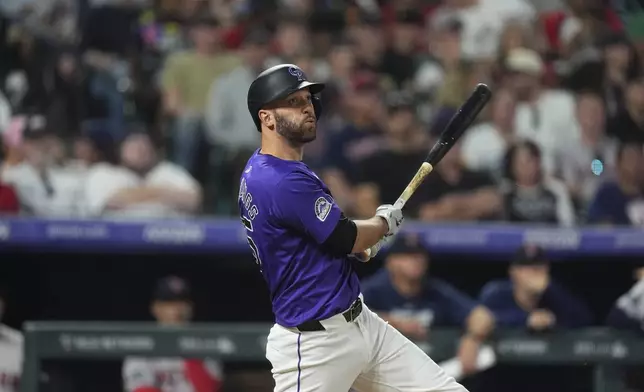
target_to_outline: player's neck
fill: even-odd
[[[270,155],[284,160],[299,161],[303,161],[303,146],[293,146],[289,144],[285,143],[280,143],[275,141],[264,139],[262,141],[262,145],[260,151],[263,154]]]

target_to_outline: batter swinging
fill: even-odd
[[[316,121],[322,113],[318,94],[325,88],[323,84],[309,82],[300,67],[290,64],[283,64],[268,69],[257,77],[248,90],[248,109],[262,137],[261,148],[250,158],[242,175],[238,202],[249,245],[269,287],[276,323],[270,330],[266,350],[267,359],[271,362],[276,392],[344,392],[352,388],[357,392],[414,391],[466,392],[465,388],[446,375],[441,368],[414,344],[372,312],[362,301],[359,281],[352,267],[352,257],[368,261],[365,251],[369,249],[372,258],[386,240],[397,233],[403,221],[402,211],[390,205],[380,205],[374,217],[366,220],[350,220],[340,210],[325,184],[302,162],[304,145],[316,139]]]

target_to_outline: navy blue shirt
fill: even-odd
[[[363,282],[363,293],[366,304],[374,311],[385,313],[393,317],[399,317],[416,320],[426,328],[434,326],[464,326],[469,315],[473,309],[477,305],[474,300],[447,283],[438,279],[431,278],[427,280],[421,293],[413,298],[405,297],[398,293],[392,283],[388,271],[385,268]]]
[[[551,281],[543,293],[536,308],[548,310],[554,314],[557,326],[571,328],[589,326],[592,322],[592,315],[586,304],[578,299],[557,283]],[[483,288],[480,295],[480,302],[491,310],[495,316],[497,325],[504,327],[526,327],[529,313],[516,303],[513,293],[513,283],[509,280],[497,280],[488,283]]]
[[[360,292],[359,281],[352,267],[349,256],[334,256],[322,246],[343,215],[326,186],[303,162],[283,160],[270,155],[261,154],[258,149],[250,158],[242,175],[238,201],[242,221],[245,227],[249,245],[267,283],[271,297],[273,310],[278,324],[287,327],[294,327],[306,321],[326,319],[349,308]]]
[[[618,225],[632,225],[642,220],[642,213],[641,211],[644,207],[644,195],[625,195],[616,182],[608,182],[601,185],[597,191],[589,207],[588,216],[588,223],[608,223]]]

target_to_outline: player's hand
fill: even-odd
[[[532,312],[529,316],[527,322],[528,327],[532,329],[537,331],[544,330],[555,326],[556,318],[553,313],[548,310],[543,309],[539,309]]]
[[[378,207],[375,215],[380,217],[384,219],[387,223],[388,227],[387,236],[392,236],[397,234],[404,220],[403,214],[401,209],[389,204],[385,204]]]

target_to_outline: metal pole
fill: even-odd
[[[27,326],[24,333],[24,357],[22,374],[20,384],[20,392],[38,392],[39,386],[41,363],[37,348],[37,332],[33,331]]]
[[[611,364],[599,363],[595,365],[593,372],[593,392],[625,392],[625,387],[623,383],[622,372],[620,366]]]

